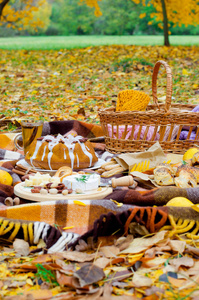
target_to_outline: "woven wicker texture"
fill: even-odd
[[[132,152],[140,152],[145,150],[152,146],[158,140],[163,150],[167,153],[169,152],[182,154],[191,147],[199,146],[199,113],[191,111],[196,107],[196,105],[176,103],[172,104],[171,102],[172,94],[172,73],[168,64],[163,61],[157,61],[154,67],[152,78],[152,91],[154,104],[148,105],[145,111],[117,111],[113,107],[99,110],[100,121],[105,137],[106,149],[111,152],[115,153]],[[157,97],[157,78],[161,64],[165,67],[167,77],[166,82],[166,100],[165,104],[159,104]],[[189,129],[186,140],[180,140],[180,133],[185,126]],[[195,131],[195,139],[189,139],[193,130]]]
[[[145,93],[140,91],[134,90],[123,90],[125,91],[120,91],[118,94],[117,104],[116,107],[116,111],[142,111],[146,110],[146,108],[150,100],[150,97]]]

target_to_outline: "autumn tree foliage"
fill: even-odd
[[[46,21],[45,17],[40,18],[42,17],[41,16],[38,12],[42,10],[45,11],[44,15],[49,15],[50,17],[50,6],[47,0],[18,0],[14,1],[10,0],[0,0],[0,26],[5,25],[9,28],[16,28],[20,30],[30,28],[30,27],[33,29],[42,28],[46,26],[45,19]]]
[[[142,5],[152,5],[156,8],[156,13],[151,14],[151,20],[156,19],[159,23],[160,28],[163,28],[164,32],[164,43],[167,47],[169,44],[169,27],[172,26],[193,25],[195,26],[199,24],[199,1],[197,0],[152,0],[148,1],[144,0],[131,0],[137,3],[142,3]],[[152,24],[153,20],[152,22],[148,24]]]
[[[144,6],[149,6],[153,5],[157,12],[150,14],[151,20],[148,24],[151,25],[153,24],[153,21],[159,22],[159,27],[164,30],[164,44],[169,47],[169,27],[174,26],[180,26],[184,25],[186,26],[191,25],[195,26],[199,24],[199,0],[132,0],[134,3],[143,5]],[[79,0],[85,3],[89,6],[95,8],[95,15],[100,17],[100,10],[98,2],[102,0]],[[141,14],[140,17],[143,18],[145,17],[145,14]]]
[[[98,2],[98,1],[102,1],[100,0],[80,0],[80,3],[85,3],[90,7],[95,9],[95,15],[98,17],[102,15],[101,10],[100,12],[100,8]]]

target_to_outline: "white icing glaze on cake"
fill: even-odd
[[[65,177],[62,182],[68,189],[72,189],[74,191],[78,191],[76,190],[82,191],[82,193],[90,191],[95,190],[99,187],[100,179],[100,175],[96,174],[88,174],[90,175],[84,174],[86,175],[76,174],[78,175],[73,175]]]
[[[33,155],[30,158],[30,164],[34,167],[35,167],[34,162],[37,156],[39,149],[43,142],[48,141],[48,143],[45,147],[42,154],[41,161],[43,161],[47,151],[48,149],[48,154],[47,158],[49,169],[50,170],[52,170],[51,163],[51,161],[53,153],[53,149],[57,144],[61,142],[62,143],[68,148],[68,154],[70,158],[71,162],[71,167],[73,170],[74,164],[74,160],[75,158],[74,153],[75,143],[79,143],[80,146],[85,155],[89,158],[89,167],[93,166],[92,165],[93,159],[93,155],[89,152],[89,148],[82,142],[83,137],[81,136],[77,136],[69,135],[65,137],[60,134],[59,133],[56,137],[49,135],[46,136],[41,140],[38,139],[36,145]],[[78,168],[79,166],[79,161],[80,159],[76,153],[77,165]],[[66,149],[64,149],[64,159],[66,159],[67,158]]]

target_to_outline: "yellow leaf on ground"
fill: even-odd
[[[35,284],[33,282],[29,277],[26,281],[26,283],[32,286]]]
[[[189,74],[187,70],[185,69],[183,69],[182,72],[183,75],[188,75]]]
[[[30,292],[30,290],[26,292],[26,295],[30,295],[32,296],[34,300],[44,300],[51,299],[53,295],[52,291],[50,290],[44,289],[40,289],[38,290],[31,290]]]
[[[145,253],[141,253],[133,255],[128,255],[128,262],[131,264],[135,264],[144,254]]]

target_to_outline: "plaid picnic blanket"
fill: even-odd
[[[166,186],[168,187],[155,188],[151,190],[147,191],[138,191],[130,189],[118,190],[119,189],[112,190],[114,191],[105,198],[108,199],[113,199],[119,202],[126,204],[144,206],[161,206],[166,205],[168,201],[175,197],[184,197],[188,199],[195,204],[199,203],[199,188],[179,188],[171,186]]]
[[[199,222],[199,213],[190,207],[168,207],[170,206],[158,207],[144,206],[144,207],[128,205],[126,204],[118,207],[115,203],[109,200],[83,200],[77,203],[73,200],[64,200],[62,201],[53,201],[20,205],[12,207],[8,207],[4,206],[0,207],[0,236],[7,240],[12,241],[16,238],[22,238],[27,241],[32,245],[37,244],[42,237],[46,244],[45,248],[50,253],[58,251],[62,251],[68,247],[75,247],[78,243],[80,239],[86,241],[91,236],[95,241],[100,236],[107,236],[116,233],[121,235],[128,232],[128,227],[132,221],[145,226],[149,233],[153,233],[158,231],[167,225],[167,230],[170,228],[179,233],[189,234],[189,230],[194,231],[194,236],[192,233],[192,238],[197,238],[199,229],[195,232]],[[187,224],[187,232],[185,227],[177,227],[178,223],[181,224],[186,220]]]
[[[21,236],[32,244],[36,244],[42,237],[46,242],[46,247],[50,252],[63,250],[66,245],[75,245],[78,241],[80,237],[85,238],[91,235],[97,236],[102,234],[106,235],[113,231],[119,227],[124,229],[126,223],[129,219],[145,224],[151,231],[156,230],[168,222],[170,216],[198,221],[198,213],[189,207],[184,208],[166,207],[162,207],[171,199],[178,196],[186,197],[195,204],[199,203],[199,188],[183,189],[172,187],[158,188],[148,191],[137,191],[130,189],[114,189],[112,193],[103,200],[81,201],[83,203],[75,204],[73,200],[63,201],[54,201],[38,203],[28,203],[11,207],[6,207],[4,201],[6,197],[14,197],[14,188],[0,184],[0,235],[12,240],[16,237]],[[102,130],[100,126],[77,121],[55,121],[53,122],[45,123],[43,129],[43,135],[60,133],[64,134],[72,131],[85,137],[95,137],[102,136]],[[7,160],[0,167],[9,172],[13,178],[13,184],[20,182],[21,178],[12,172],[13,165],[18,160],[23,158],[23,154],[16,151],[13,141],[15,134],[0,134],[0,161]],[[105,153],[103,144],[97,142],[94,146],[101,154]],[[120,207],[113,203],[110,198],[124,204]],[[151,209],[155,205],[159,207]],[[110,158],[112,154],[107,153]],[[105,216],[105,222],[102,221]],[[151,218],[152,216],[157,218]]]
[[[33,245],[38,243],[39,239],[43,239],[46,244],[45,248],[50,253],[64,250],[67,246],[72,247],[76,245],[80,238],[86,240],[89,236],[93,236],[96,240],[98,236],[106,235],[110,235],[116,231],[121,230],[120,235],[124,232],[125,225],[132,212],[132,206],[126,205],[119,207],[113,202],[109,200],[83,200],[77,204],[72,200],[64,200],[62,201],[52,201],[40,203],[36,203],[21,205],[10,207],[3,206],[0,210],[0,236],[7,240],[12,241],[16,238],[21,238]],[[149,218],[151,215],[151,208],[135,208],[135,219],[140,215],[140,221],[144,223],[152,231],[156,231],[166,223],[168,215],[167,211],[155,208],[154,221],[149,223]],[[155,224],[158,215],[158,224]],[[146,216],[144,213],[146,210]]]

